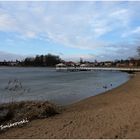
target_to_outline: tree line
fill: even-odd
[[[58,55],[48,54],[46,55],[37,55],[34,57],[28,57],[21,61],[15,60],[17,61],[7,61],[5,60],[0,62],[0,66],[44,66],[42,67],[47,66],[52,67],[59,63],[66,63],[65,61],[61,59]],[[124,64],[123,63],[127,64],[131,62],[132,63],[136,65],[140,66],[140,46],[138,46],[137,49],[137,55],[136,57],[132,57],[125,60],[121,60],[109,61],[113,63],[111,64],[115,66],[118,63]],[[83,61],[83,60],[81,57],[79,62],[80,64],[87,63],[92,63],[94,62]],[[94,63],[97,63],[96,59]]]
[[[9,61],[3,60],[5,61],[0,61],[0,66],[51,66],[49,67],[53,66],[52,67],[59,63],[63,62],[62,61],[60,57],[56,55],[48,54],[46,55],[37,55],[34,57],[27,57],[23,60],[21,61],[15,60],[17,61]]]
[[[34,57],[29,57],[25,58],[25,60],[21,62],[20,63],[21,66],[54,66],[62,61],[60,57],[56,55],[48,54],[46,55],[37,55]]]

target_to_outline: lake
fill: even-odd
[[[67,105],[78,101],[91,96],[94,96],[101,93],[116,87],[124,83],[129,80],[129,76],[127,73],[114,71],[90,71],[68,72],[58,72],[53,68],[42,68],[38,67],[38,68],[11,67],[0,67],[0,103],[7,102],[15,101],[30,100],[47,100],[59,105]]]

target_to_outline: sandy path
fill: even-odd
[[[68,106],[65,111],[62,112],[62,114],[47,119],[37,120],[31,122],[25,126],[21,128],[13,128],[4,133],[0,134],[0,138],[140,138],[140,73],[137,73],[136,76],[123,85],[119,87],[100,95],[83,100],[75,104]]]

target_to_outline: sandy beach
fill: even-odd
[[[132,78],[126,83],[114,89],[97,96],[91,97],[76,103],[65,107],[62,113],[50,118],[34,120],[35,121],[30,122],[24,126],[19,128],[12,128],[5,132],[0,134],[0,138],[57,138],[95,138],[140,138],[140,73],[136,73],[134,77]]]

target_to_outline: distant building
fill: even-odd
[[[17,60],[16,62],[12,61],[7,61],[9,62],[5,61],[1,61],[3,62],[0,62],[0,66],[17,66],[19,62]]]
[[[66,65],[62,63],[60,63],[55,66],[57,67],[66,67]]]
[[[130,59],[129,66],[130,67],[135,67],[140,66],[140,60],[133,60],[131,61]]]
[[[80,66],[80,62],[74,64],[76,65],[74,66],[79,67]]]
[[[12,66],[17,66],[17,62],[10,62],[9,65]]]
[[[117,62],[116,67],[128,67],[128,64],[126,63],[118,63]]]
[[[98,66],[103,67],[104,66],[104,62],[100,62],[98,65]]]
[[[86,63],[85,64],[81,64],[80,67],[90,67],[90,64]]]
[[[108,67],[112,66],[112,62],[104,62],[104,66],[107,67]]]
[[[69,67],[75,67],[76,65],[77,64],[71,61],[68,62],[65,62],[65,65]]]

